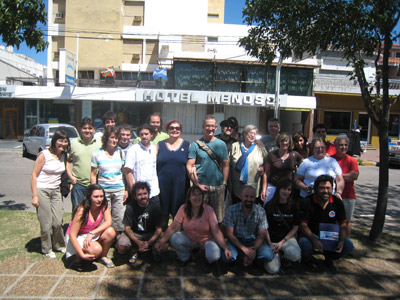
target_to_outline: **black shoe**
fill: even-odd
[[[335,269],[335,267],[333,263],[333,260],[330,258],[325,257],[324,264],[326,268],[331,269]]]
[[[179,266],[182,267],[186,267],[188,265],[191,260],[190,257],[188,260],[184,261],[179,261]]]

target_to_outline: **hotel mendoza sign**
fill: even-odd
[[[136,97],[135,101],[140,102],[150,102],[173,103],[205,104],[215,104],[241,106],[257,106],[261,107],[266,106],[274,106],[274,94],[268,94],[246,93],[222,92],[198,91],[180,90],[149,89],[136,89]],[[280,95],[281,102],[288,95]]]

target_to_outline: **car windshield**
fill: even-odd
[[[76,130],[75,132],[74,128],[68,127],[59,126],[61,127],[50,127],[49,130],[49,138],[52,138],[53,134],[58,130],[62,130],[66,132],[68,134],[69,138],[76,138],[78,136]]]

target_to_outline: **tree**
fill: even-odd
[[[35,48],[37,52],[46,50],[47,43],[44,39],[44,35],[41,29],[37,28],[37,24],[40,23],[46,25],[47,14],[43,0],[0,0],[0,34],[3,42],[9,45],[17,47],[18,50],[20,45],[24,40],[29,48]]]
[[[246,0],[246,6],[243,12],[246,24],[254,26],[249,29],[248,36],[240,39],[240,45],[246,49],[247,53],[270,65],[279,52],[283,59],[294,56],[301,58],[305,52],[314,55],[319,51],[331,50],[340,52],[353,68],[351,79],[356,79],[359,84],[363,101],[368,114],[378,131],[380,149],[379,188],[374,220],[369,235],[370,241],[377,241],[381,236],[385,220],[388,197],[389,164],[388,157],[388,138],[389,114],[391,106],[398,100],[400,96],[389,97],[389,54],[393,43],[398,40],[400,35],[395,29],[400,17],[400,0],[293,0]],[[372,81],[365,76],[364,69],[366,62],[366,57],[374,58],[376,70],[376,76]]]

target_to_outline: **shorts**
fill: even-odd
[[[347,222],[350,222],[352,220],[353,212],[354,214],[355,204],[355,199],[345,199],[347,198],[343,199],[343,202],[345,210],[346,218]]]
[[[77,252],[70,241],[69,236],[70,235],[66,235],[65,240],[65,244],[67,245],[66,250],[66,258],[68,258],[76,254],[77,254]],[[84,233],[86,234],[81,234],[77,236],[77,240],[81,248],[83,248],[83,244],[85,239],[88,234],[89,233]],[[99,239],[100,235],[101,234],[97,234],[92,237],[92,241],[96,241]]]

